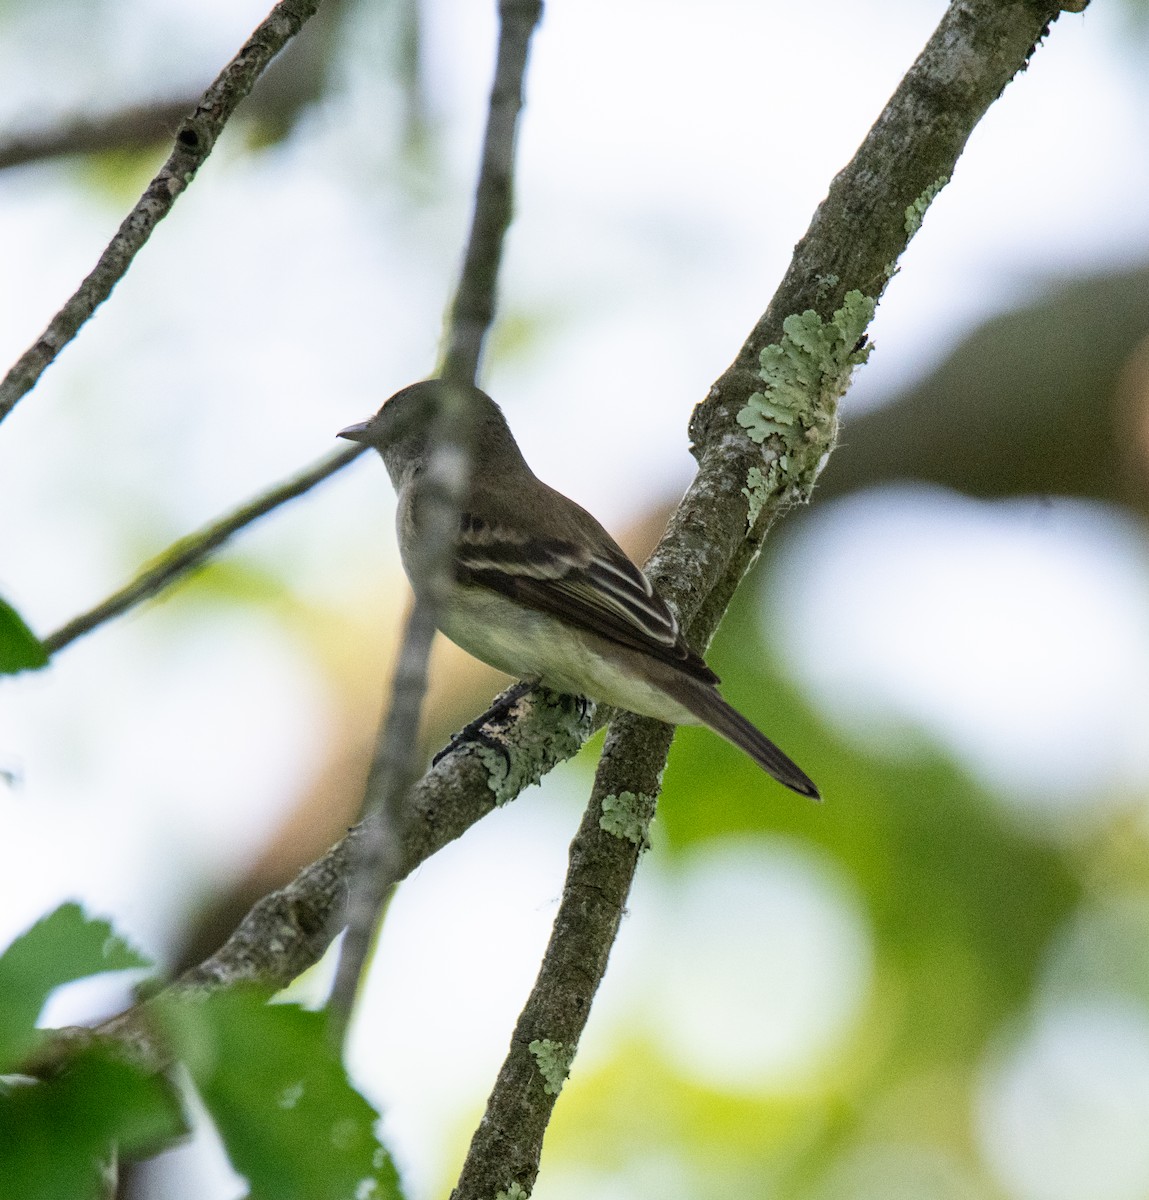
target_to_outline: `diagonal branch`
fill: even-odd
[[[796,498],[807,497],[837,429],[829,423],[823,453],[802,458],[787,454],[786,422],[755,444],[737,433],[739,417],[749,427],[750,396],[770,390],[755,368],[766,346],[796,344],[799,327],[786,317],[812,309],[828,325],[839,316],[851,290],[877,300],[934,194],[949,176],[974,126],[1013,76],[1024,67],[1060,6],[990,0],[956,0],[849,165],[840,173],[797,249],[782,285],[735,361],[693,416],[700,470],[648,567],[658,586],[688,616],[697,642],[706,643],[772,521]],[[514,1031],[511,1046],[469,1150],[453,1200],[478,1200],[498,1194],[529,1194],[537,1176],[544,1133],[607,963],[654,807],[672,731],[655,723],[626,715],[612,725],[587,813],[572,845],[564,894],[538,978]],[[804,439],[824,428],[821,411],[838,400],[815,381],[802,411],[789,412]],[[608,818],[625,796],[632,820],[623,828]],[[753,495],[749,522],[743,488]]]
[[[387,890],[478,821],[577,752],[608,715],[537,688],[508,706],[495,703],[499,715],[483,725],[481,741],[468,742],[444,755],[410,791],[406,809],[407,816],[384,882]],[[207,959],[185,972],[161,997],[174,990],[200,992],[254,983],[273,989],[283,988],[319,960],[330,944],[332,926],[343,916],[349,883],[360,852],[363,827],[360,823],[318,860],[303,869],[293,881],[258,901],[223,945]],[[94,1029],[83,1028],[59,1030],[20,1069],[31,1075],[47,1074],[63,1064],[76,1047],[104,1037],[128,1046],[159,1070],[168,1064],[168,1052],[151,1027],[149,1002],[137,1004]]]
[[[283,504],[303,494],[341,469],[363,453],[363,446],[355,446],[327,456],[319,462],[262,493],[251,501],[173,544],[123,587],[90,610],[76,617],[42,640],[43,647],[51,655],[61,650],[83,635],[124,613],[182,579],[199,566],[234,534]]]
[[[175,137],[174,150],[101,255],[96,266],[32,346],[17,361],[0,383],[0,422],[4,419],[106,298],[126,272],[134,258],[210,154],[224,126],[269,63],[315,12],[320,0],[280,0],[204,94],[192,113],[184,119]]]

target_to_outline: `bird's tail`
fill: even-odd
[[[701,722],[742,750],[777,781],[798,793],[816,800],[822,799],[817,787],[799,767],[745,717],[724,700],[715,688],[699,682],[697,685],[681,690],[676,698]]]

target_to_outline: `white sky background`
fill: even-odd
[[[106,594],[167,542],[333,447],[333,433],[430,368],[462,245],[494,43],[493,5],[454,1],[427,8],[428,85],[449,181],[412,201],[393,159],[393,89],[375,63],[385,52],[383,18],[361,14],[344,87],[283,146],[249,156],[225,140],[106,306],[0,429],[0,591],[43,633]],[[527,351],[488,365],[486,383],[506,409],[533,467],[617,530],[689,481],[686,420],[763,308],[832,176],[848,159],[943,11],[942,3],[551,3],[531,61],[517,201],[502,289],[503,311],[538,323]],[[890,494],[835,507],[785,554],[786,578],[769,589],[763,616],[783,632],[833,599],[834,643],[793,657],[796,674],[853,730],[866,703],[931,731],[976,771],[1033,802],[1051,791],[1050,745],[1073,793],[1097,776],[1142,791],[1148,766],[1134,744],[1149,709],[1144,537],[1104,511],[1055,506],[1035,546],[1031,526],[989,506]],[[48,673],[0,685],[0,766],[20,772],[22,785],[0,793],[0,944],[65,897],[79,896],[158,954],[200,890],[241,868],[302,790],[329,733],[329,685],[300,641],[250,609],[182,616],[177,603],[110,626],[63,653]],[[1083,17],[1066,16],[979,128],[882,302],[872,333],[878,347],[846,405],[870,404],[932,366],[971,324],[1020,300],[1050,275],[1142,260],[1149,249],[1143,49],[1129,50],[1119,8],[1099,1]],[[157,68],[174,91],[213,75],[267,9],[263,3],[143,1],[21,8],[0,48],[0,123],[150,94]],[[20,354],[86,272],[132,201],[92,194],[76,169],[51,166],[0,176],[0,362]],[[551,917],[578,798],[562,781],[512,810],[504,836],[466,838],[428,896],[451,908],[450,880],[508,877],[520,886],[488,897],[491,936],[505,935],[507,991],[441,1054],[455,1070],[471,1044],[502,1047]],[[392,587],[391,496],[379,464],[366,462],[241,540],[240,549],[336,617],[341,598]],[[449,1100],[424,1063],[364,1083],[391,1107],[398,1148],[419,1186],[431,1186],[443,1141],[484,1094],[495,1063],[471,1065],[472,1092]],[[844,887],[818,863],[802,864],[813,930]],[[1006,560],[1010,603],[972,610],[964,588]],[[909,643],[892,601],[910,580],[917,610],[935,614]],[[1049,675],[1046,631],[1083,631],[1063,672]],[[988,711],[985,663],[1012,646],[1008,688]],[[390,952],[427,942],[414,898]],[[476,936],[469,926],[442,937],[436,977]],[[1040,590],[1043,624],[1019,645],[1017,612]],[[1099,752],[1066,734],[1085,722],[1112,735]],[[847,935],[856,978],[865,978],[864,930]],[[952,652],[957,614],[980,656]],[[527,881],[515,866],[534,856],[544,865]]]

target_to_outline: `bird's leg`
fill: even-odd
[[[485,727],[505,720],[517,702],[534,687],[533,681],[519,681],[502,693],[488,709],[453,735],[447,745],[434,756],[431,765],[437,765],[444,757],[471,742],[477,741],[500,753],[508,762],[508,770],[510,766],[507,749],[501,740],[485,732]]]

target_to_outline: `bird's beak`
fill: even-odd
[[[367,432],[370,421],[365,421],[351,425],[340,431],[337,435],[338,437],[357,442],[366,442],[368,438]]]

